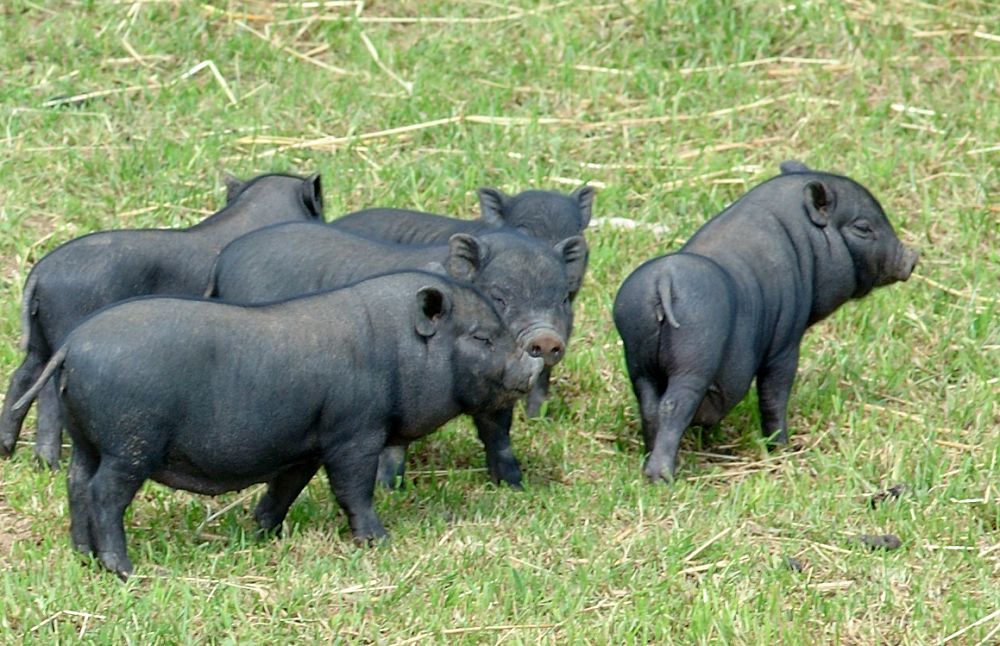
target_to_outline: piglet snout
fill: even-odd
[[[550,329],[536,329],[522,336],[520,344],[528,353],[531,357],[542,358],[546,366],[553,366],[561,360],[565,351],[565,342],[561,335]]]
[[[910,276],[919,258],[919,252],[910,248],[902,247],[902,251],[898,265],[896,278],[900,281],[906,281]]]

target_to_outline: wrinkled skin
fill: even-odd
[[[531,355],[543,358],[547,369],[556,364],[564,355],[571,322],[570,293],[579,288],[587,256],[583,237],[574,236],[550,246],[530,237],[507,231],[496,231],[478,236],[454,234],[447,245],[400,245],[372,240],[327,226],[294,223],[266,228],[235,241],[221,253],[215,269],[213,284],[207,295],[231,302],[259,303],[346,285],[367,277],[399,270],[434,267],[454,278],[471,283],[489,296],[520,344]],[[513,407],[474,416],[474,420],[485,449],[490,476],[495,481],[520,486],[521,470],[509,444]],[[383,456],[379,480],[391,487],[404,471],[405,445],[387,449]]]
[[[71,330],[92,313],[108,305],[139,295],[201,295],[207,285],[215,258],[224,245],[247,232],[279,222],[322,220],[322,192],[318,174],[307,178],[272,173],[243,182],[227,175],[227,206],[195,226],[182,230],[130,230],[95,233],[67,242],[42,258],[33,268],[25,285],[22,314],[24,360],[11,378],[0,420],[0,457],[13,453],[27,411],[13,412],[9,406],[24,394]],[[54,469],[58,467],[62,425],[53,386],[40,393],[38,404],[38,428],[35,451],[39,461]]]
[[[372,504],[379,453],[387,443],[407,442],[431,432],[458,414],[483,412],[506,406],[528,391],[543,362],[524,353],[487,299],[473,288],[433,273],[411,272],[380,277],[343,289],[258,307],[176,298],[140,298],[103,310],[74,330],[46,368],[42,378],[55,380],[73,443],[68,485],[73,546],[124,578],[133,570],[125,545],[122,515],[145,480],[152,479],[172,487],[214,496],[264,481],[270,484],[254,513],[262,532],[277,530],[294,500],[321,465],[326,471],[333,495],[346,514],[355,542],[364,543],[386,536]],[[25,407],[42,385],[39,381],[15,407]]]
[[[800,342],[805,330],[849,300],[863,297],[876,287],[908,279],[919,255],[901,244],[878,202],[864,187],[845,177],[810,170],[799,162],[782,163],[783,174],[757,186],[702,227],[678,252],[650,260],[634,271],[621,286],[614,305],[614,320],[624,343],[626,364],[639,405],[646,450],[645,476],[652,481],[670,481],[674,475],[680,438],[689,425],[711,426],[719,422],[746,394],[756,377],[763,433],[774,445],[787,443],[787,404],[797,368]]]
[[[454,233],[478,235],[497,230],[513,229],[554,245],[568,237],[582,235],[591,218],[595,192],[592,187],[584,186],[569,194],[539,190],[529,190],[510,197],[498,189],[486,187],[479,189],[480,219],[466,220],[410,210],[386,208],[372,208],[345,215],[332,221],[330,226],[380,240],[409,244],[420,243],[446,243]],[[545,369],[525,403],[525,409],[528,417],[538,417],[548,395],[551,367]],[[571,295],[571,302],[577,293],[575,289]]]

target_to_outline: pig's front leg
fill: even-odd
[[[280,536],[281,526],[291,505],[308,483],[319,468],[319,462],[315,461],[296,465],[282,472],[268,483],[268,489],[255,508],[254,515],[260,532],[265,533],[273,531]]]
[[[528,395],[525,405],[526,416],[530,418],[537,418],[541,413],[542,406],[548,396],[551,372],[551,366],[546,366],[542,370]]]
[[[387,533],[374,511],[373,501],[379,454],[384,445],[387,433],[374,431],[356,434],[351,441],[329,449],[325,452],[324,465],[333,495],[347,515],[354,542],[361,546],[386,537]]]
[[[498,411],[474,416],[474,422],[477,428],[478,435],[484,446],[488,470],[491,478],[495,483],[504,482],[517,489],[521,489],[522,474],[517,460],[513,453],[510,442],[510,430],[512,422],[513,406]]]
[[[702,377],[671,376],[667,388],[659,402],[657,414],[657,430],[652,449],[646,460],[643,471],[646,477],[655,484],[657,481],[672,482],[675,471],[680,439],[686,429],[690,425],[697,410],[707,391],[708,381]]]
[[[787,408],[790,394],[797,370],[798,354],[798,344],[793,349],[784,353],[773,359],[769,360],[756,376],[759,404],[763,434],[770,445],[784,445],[788,443],[787,420]]]

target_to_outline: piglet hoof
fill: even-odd
[[[786,429],[780,429],[767,437],[766,442],[769,451],[787,446],[789,442],[788,434]]]
[[[281,535],[282,519],[277,518],[277,515],[272,508],[273,502],[266,494],[258,503],[254,510],[253,514],[257,527],[254,533],[255,537],[261,539],[268,538]]]
[[[384,472],[380,470],[377,474],[376,479],[379,486],[388,491],[396,491],[404,488],[404,482],[401,476],[392,471]]]
[[[133,571],[133,566],[127,556],[117,554],[113,552],[98,552],[98,559],[105,568],[118,576],[124,582]]]
[[[81,542],[73,541],[73,547],[77,552],[86,557],[90,557],[94,556],[94,550],[92,546],[89,542]]]
[[[389,536],[379,519],[373,516],[370,518],[363,519],[357,518],[351,522],[351,537],[357,547],[374,547],[389,540]]]
[[[492,481],[496,484],[505,483],[515,490],[523,490],[522,481],[522,473],[516,458],[512,454],[508,456],[498,456],[494,459],[488,459],[488,470]]]
[[[36,463],[39,469],[53,471],[58,471],[60,467],[60,446],[51,447],[47,446],[37,445],[35,451],[35,455]]]
[[[371,536],[363,537],[355,536],[351,538],[357,547],[366,548],[375,548],[384,543],[389,541],[388,533],[381,536]]]
[[[386,446],[379,455],[376,480],[383,488],[390,490],[403,489],[403,477],[405,473],[405,463],[406,451],[404,447],[390,446]]]
[[[271,526],[267,526],[258,520],[258,527],[254,530],[253,535],[254,540],[261,542],[265,542],[274,539],[282,538],[283,530],[283,525],[280,523]]]
[[[544,397],[536,397],[532,391],[525,403],[525,413],[526,417],[533,419],[541,417],[543,405],[545,401]]]
[[[662,482],[670,485],[674,479],[675,466],[672,460],[665,459],[650,455],[647,459],[643,469],[644,475],[651,484],[656,484]]]

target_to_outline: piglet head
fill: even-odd
[[[877,200],[862,186],[846,178],[829,177],[809,181],[805,187],[805,204],[807,212],[814,225],[824,228],[829,236],[840,237],[850,256],[854,280],[853,298],[860,298],[877,287],[909,279],[920,254],[902,244]]]
[[[495,410],[511,405],[526,395],[534,384],[544,364],[541,358],[531,356],[517,342],[515,336],[483,294],[471,286],[454,283],[447,288],[428,286],[418,292],[414,310],[415,330],[428,346],[448,346],[447,357],[441,357],[443,370],[450,373],[453,400],[466,412]]]
[[[504,225],[517,229],[521,232],[553,244],[570,236],[580,235],[587,227],[591,218],[595,192],[595,188],[585,185],[570,194],[540,190],[529,190],[513,196],[508,196],[498,189],[486,187],[479,189],[481,219],[497,226]]]

